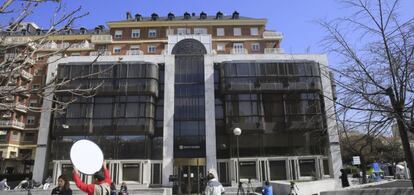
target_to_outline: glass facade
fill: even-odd
[[[319,69],[318,63],[307,61],[291,62],[230,62],[216,65],[215,74],[216,100],[216,110],[217,158],[224,158],[236,157],[235,140],[232,131],[236,126],[244,131],[239,138],[240,152],[240,157],[269,156],[327,155],[327,137],[325,128],[321,87]]]
[[[196,42],[192,43],[189,39],[178,43],[172,52],[176,54],[175,59],[175,82],[174,86],[175,90],[174,99],[174,158],[190,158],[205,157],[205,105],[204,62],[204,55],[205,51],[204,46]]]
[[[158,96],[158,89],[163,87],[160,81],[159,65],[144,63],[123,63],[121,64],[60,64],[58,70],[58,80],[73,79],[68,85],[72,87],[86,88],[101,85],[97,92],[96,96],[90,98],[76,97],[75,100],[71,94],[61,93],[56,94],[56,100],[73,101],[64,112],[55,112],[53,120],[53,127],[51,133],[51,141],[53,149],[51,151],[52,159],[60,160],[69,159],[69,150],[74,141],[85,138],[96,142],[104,152],[105,158],[112,159],[161,159],[162,151],[159,146],[162,141],[159,137],[162,132],[156,122],[162,121],[162,116],[155,116],[160,113],[155,110],[163,105],[158,102],[163,98]],[[63,89],[68,86],[62,86]]]

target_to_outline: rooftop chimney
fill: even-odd
[[[239,19],[239,13],[236,11],[234,11],[232,15],[232,19]]]
[[[168,20],[172,20],[176,17],[175,16],[173,13],[169,12],[168,15]]]
[[[184,19],[187,20],[191,18],[191,15],[187,12],[185,12],[184,15]]]
[[[158,14],[154,13],[152,14],[151,15],[151,20],[155,21],[159,18]]]
[[[223,13],[219,11],[219,12],[216,13],[216,19],[222,19],[223,17]]]
[[[142,19],[142,14],[141,16],[138,12],[136,15],[135,13],[135,21],[141,21]]]
[[[201,12],[200,15],[200,19],[206,19],[207,18],[207,14],[205,12]]]

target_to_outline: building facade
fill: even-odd
[[[100,146],[108,162],[113,181],[119,183],[124,181],[140,186],[170,186],[177,184],[182,193],[198,193],[207,170],[215,169],[221,182],[226,185],[236,185],[238,179],[259,181],[270,180],[307,180],[338,177],[342,165],[333,107],[332,88],[326,55],[315,55],[285,54],[279,45],[283,37],[281,33],[266,30],[266,20],[243,17],[236,12],[228,17],[219,12],[214,16],[207,16],[206,12],[199,15],[185,13],[182,17],[169,13],[165,18],[153,13],[149,18],[127,13],[127,20],[107,22],[108,30],[101,26],[92,30],[80,29],[76,30],[68,29],[67,34],[57,36],[44,46],[45,52],[67,44],[69,48],[63,57],[52,57],[47,60],[46,82],[56,78],[60,80],[71,80],[64,88],[87,88],[99,86],[96,96],[88,98],[77,97],[75,102],[69,105],[65,112],[43,112],[40,119],[34,170],[34,179],[40,180],[48,175],[58,176],[62,173],[70,173],[72,169],[69,157],[69,150],[74,141],[81,139],[91,139]],[[48,99],[67,100],[74,98],[71,93],[52,94],[43,101],[43,108],[51,108],[54,104]],[[240,136],[235,136],[232,130],[237,127],[243,130]]]

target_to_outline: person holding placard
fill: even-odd
[[[93,184],[84,184],[80,178],[80,174],[77,168],[75,167],[74,166],[73,177],[74,181],[77,187],[84,192],[85,192],[89,195],[110,195],[111,191],[110,187],[112,182],[110,176],[108,169],[107,170],[106,165],[105,160],[102,165],[102,170],[101,170],[97,172],[93,175],[94,180]]]

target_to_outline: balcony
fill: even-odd
[[[99,56],[97,55],[104,56],[110,56],[113,54],[109,51],[92,51],[94,52],[90,52],[90,56]]]
[[[26,45],[26,44],[33,49],[35,48],[35,44],[31,38],[26,36],[19,36],[15,37],[6,37],[4,40],[3,44],[8,45]]]
[[[22,122],[14,120],[0,120],[0,128],[14,128],[23,130],[25,128],[25,124]]]
[[[92,43],[112,43],[112,35],[92,35],[91,40]]]
[[[235,48],[231,49],[231,54],[248,54],[248,50],[244,48]]]
[[[93,50],[94,48],[94,44],[90,43],[87,41],[85,41],[81,43],[73,43],[63,42],[59,44],[58,44],[53,41],[43,44],[39,49],[39,50],[44,51],[49,51],[66,50],[70,51],[85,50]]]
[[[264,31],[263,34],[263,39],[276,39],[281,40],[283,38],[283,34],[279,32],[271,31]]]
[[[11,118],[12,117],[12,113],[10,112],[6,112],[8,113],[4,113],[0,116],[2,116],[2,118]]]
[[[7,93],[11,95],[18,95],[16,94],[22,95],[28,97],[30,96],[30,94],[27,87],[25,86],[0,86],[0,91],[4,92],[2,93]]]
[[[23,78],[29,81],[32,81],[33,77],[34,76],[30,73],[24,70],[23,71],[22,69],[20,74],[22,77]]]
[[[265,48],[264,51],[265,54],[283,54],[284,52],[282,48]]]
[[[127,50],[126,55],[144,55],[143,51],[141,50]]]
[[[29,56],[25,55],[22,53],[5,53],[5,55],[4,59],[8,61],[14,62],[15,63],[19,63],[24,62],[32,65],[36,63],[36,61]]]
[[[0,105],[0,110],[15,110],[20,112],[27,113],[28,107],[25,105],[21,103],[17,102],[18,103],[4,103]]]

